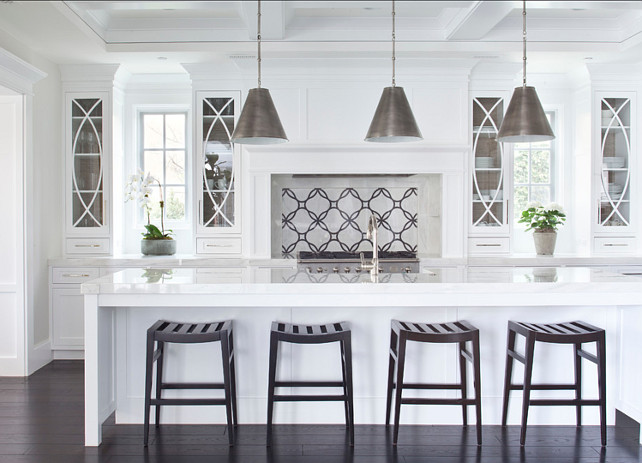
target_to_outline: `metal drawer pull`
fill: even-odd
[[[76,244],[73,246],[80,248],[86,247],[97,248],[101,247],[101,245],[99,244]]]
[[[92,275],[86,274],[64,274],[61,276],[66,277],[72,278],[85,277],[89,277]]]
[[[629,245],[625,243],[605,243],[604,246],[607,247],[614,247],[616,246],[621,247],[625,247]]]
[[[225,245],[219,244],[207,244],[204,246],[209,247],[233,247],[233,245],[229,244]]]
[[[498,247],[502,246],[501,244],[497,243],[491,243],[489,244],[476,244],[477,247]]]

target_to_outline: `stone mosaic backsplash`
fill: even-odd
[[[408,251],[417,252],[418,234],[418,192],[416,187],[346,187],[342,188],[327,187],[323,188],[281,188],[282,213],[281,218],[282,238],[281,254],[287,257],[295,257],[298,251],[340,251],[351,252],[368,251],[372,249],[371,241],[366,238],[367,224],[371,211],[375,213],[379,223],[378,232],[379,250],[384,251]]]

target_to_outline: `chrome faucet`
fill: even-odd
[[[368,221],[367,230],[367,238],[371,240],[373,245],[372,258],[370,263],[365,262],[364,252],[360,253],[361,265],[361,270],[369,270],[372,276],[377,276],[379,273],[378,242],[377,236],[378,232],[377,229],[378,225],[376,216],[372,211]]]

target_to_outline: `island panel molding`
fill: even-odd
[[[348,188],[285,188],[281,189],[282,207],[281,225],[282,229],[282,242],[281,251],[283,256],[293,256],[299,251],[341,251],[348,252],[371,251],[372,245],[366,236],[367,220],[372,210],[378,218],[380,251],[404,251],[417,252],[418,230],[418,187],[396,188],[392,187]]]

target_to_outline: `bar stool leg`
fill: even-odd
[[[606,356],[605,333],[601,332],[597,343],[598,375],[600,419],[601,443],[603,447],[607,445],[606,412]]]
[[[396,366],[396,361],[394,356],[391,351],[389,354],[389,361],[388,382],[387,387],[386,410],[385,425],[389,426],[390,422],[392,399],[393,391],[395,387],[394,378],[394,374]],[[391,328],[391,335],[390,350],[394,349],[395,354],[398,355],[399,349],[399,338]]]
[[[476,415],[476,420],[477,442],[478,446],[482,444],[482,425],[481,402],[481,382],[480,351],[479,334],[477,331],[473,338],[472,345],[473,343],[474,377],[475,403]]]
[[[351,340],[351,334],[348,332],[345,339],[341,341],[345,355],[345,362],[346,366],[345,370],[346,374],[345,386],[347,390],[349,417],[349,422],[350,446],[354,446],[354,414],[353,391],[352,359]]]
[[[523,389],[522,418],[521,425],[520,445],[523,446],[525,445],[526,432],[531,390],[532,374],[534,353],[535,339],[532,335],[526,336],[525,363]]]
[[[339,341],[340,349],[341,360],[342,370],[342,382],[344,397],[344,411],[346,428],[349,429],[350,427],[350,415],[348,395],[347,380],[347,371],[346,354],[344,345],[343,341]]]
[[[506,358],[504,389],[502,413],[502,426],[507,426],[507,419],[509,399],[511,389],[510,388],[512,382],[513,358],[508,352],[515,350],[516,332],[508,328],[508,334]]]
[[[230,371],[229,364],[230,366],[230,358],[228,334],[228,331],[221,331],[221,347],[223,371],[223,378],[225,398],[225,403],[228,431],[228,439],[230,447],[234,445],[234,430],[232,414],[232,397]]]
[[[278,340],[275,333],[271,333],[270,340],[269,368],[268,389],[267,420],[267,446],[271,446],[272,432],[272,425],[274,402],[276,375],[276,368],[278,349]]]
[[[164,358],[165,342],[157,342],[158,349],[160,353],[156,363],[156,396],[155,394],[156,399],[160,399],[162,395],[162,382],[163,374]],[[161,406],[156,404],[155,409],[155,427],[159,429],[160,423],[160,416]]]
[[[459,342],[459,357],[460,377],[461,395],[463,401],[467,398],[467,359],[463,356],[462,351],[465,350],[466,342]],[[465,428],[468,424],[467,419],[467,405],[464,403],[462,403],[462,413],[463,425]]]
[[[229,338],[229,342],[230,362],[229,360],[230,375],[231,393],[233,421],[233,425],[235,428],[238,424],[237,399],[236,382],[235,359],[235,354],[233,342],[233,334],[230,334]]]
[[[578,355],[578,351],[582,348],[582,343],[578,344],[574,344],[574,352],[575,374],[575,399],[579,402],[582,397],[582,391],[581,387],[582,379],[582,358]],[[581,427],[582,421],[581,404],[576,405],[576,425]]]
[[[147,448],[148,444],[149,426],[151,401],[153,364],[154,348],[154,341],[152,332],[147,334],[146,351],[146,365],[145,394],[144,405],[145,409],[144,426],[144,446]],[[160,407],[157,404],[156,407]]]
[[[405,362],[406,340],[405,335],[400,334],[397,364],[397,369],[395,403],[394,427],[393,432],[393,445],[397,445],[400,420],[400,412],[402,399],[403,379]]]

